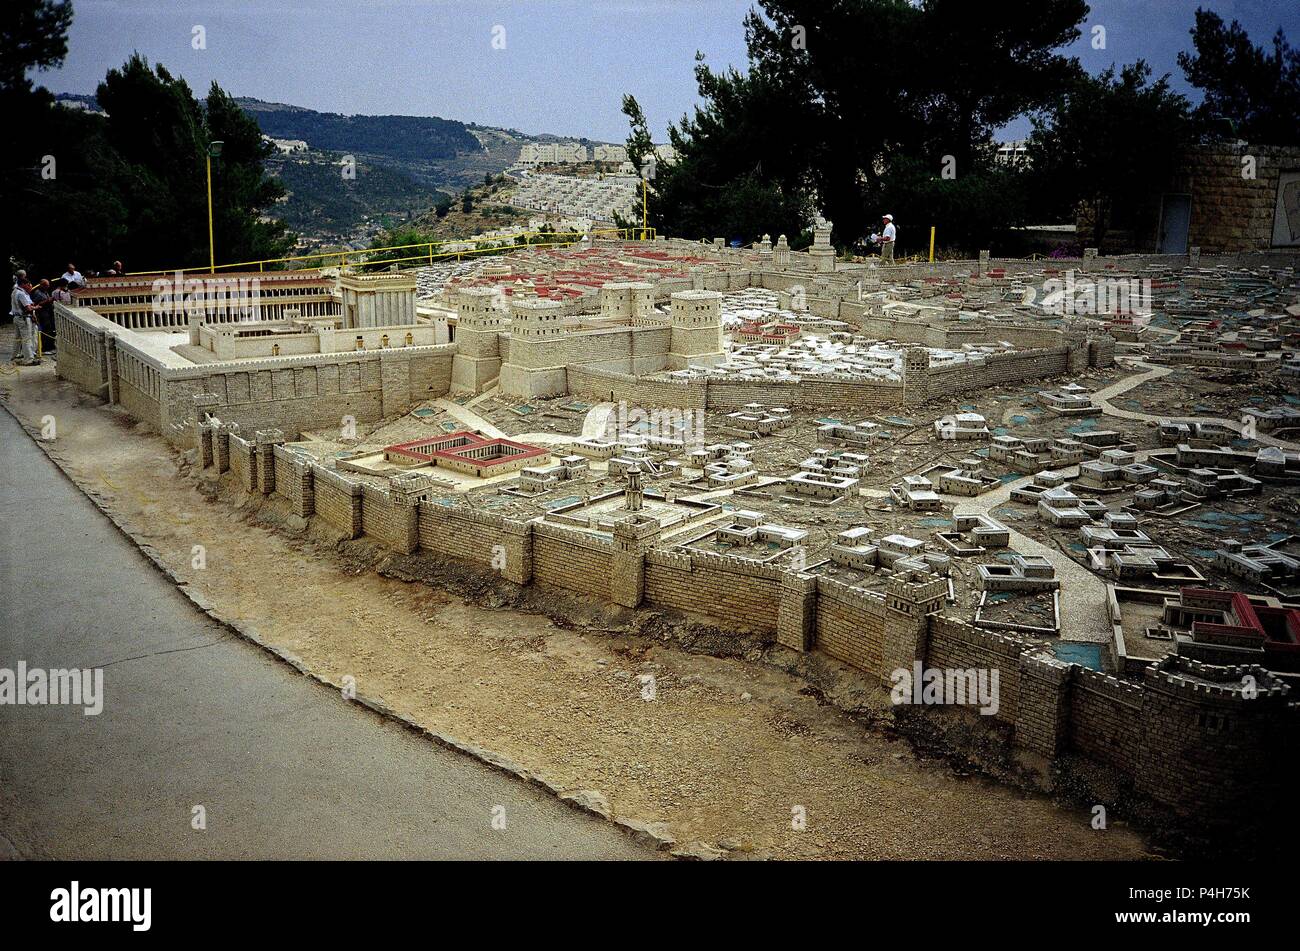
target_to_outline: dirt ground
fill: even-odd
[[[854,704],[878,714],[851,716],[753,649],[748,656],[722,658],[689,652],[655,637],[657,619],[575,609],[576,600],[553,595],[560,623],[515,606],[549,603],[451,566],[389,556],[363,541],[342,543],[299,525],[276,504],[254,500],[227,482],[220,487],[193,470],[191,458],[55,378],[49,360],[44,367],[0,375],[0,396],[33,434],[52,416],[57,435],[44,443],[52,458],[141,545],[150,547],[217,616],[238,620],[333,684],[353,676],[358,690],[433,731],[499,754],[565,790],[599,790],[615,816],[665,824],[679,845],[702,842],[738,857],[869,859],[1122,859],[1152,856],[1152,847],[1111,810],[1109,829],[1093,831],[1086,803],[1067,806],[986,779],[919,750],[889,727],[885,693],[841,672],[833,678]],[[195,545],[204,545],[206,567],[195,569]],[[806,827],[795,829],[797,806],[806,814]],[[93,552],[69,552],[69,556],[93,561]]]

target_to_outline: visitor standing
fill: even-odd
[[[51,352],[55,349],[52,288],[48,279],[42,278],[29,294],[35,308],[33,315],[35,323],[35,331],[40,334],[38,353]]]
[[[70,262],[67,265],[67,269],[61,277],[66,286],[70,288],[85,287],[85,279],[77,269],[74,263]]]
[[[35,355],[35,349],[32,325],[32,316],[35,306],[29,293],[30,285],[25,283],[16,284],[11,294],[11,308],[10,312],[14,322],[15,332],[12,357],[12,362],[21,366],[31,366],[40,364]]]
[[[877,239],[881,249],[880,258],[880,265],[892,265],[894,261],[894,256],[896,237],[896,228],[893,222],[893,214],[887,214],[882,217],[883,228]]]

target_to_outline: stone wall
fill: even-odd
[[[361,532],[402,553],[412,553],[418,546],[418,514],[415,504],[403,504],[393,498],[389,493],[370,485],[364,485],[362,492],[361,521]]]
[[[1138,760],[1142,727],[1142,690],[1140,686],[1085,668],[1077,668],[1070,695],[1068,746],[1082,754],[1122,770],[1129,769]]]
[[[1293,788],[1285,763],[1293,762],[1297,746],[1297,704],[1257,666],[1216,667],[1169,657],[1145,669],[1142,687],[1141,744],[1134,768],[1137,789],[1186,817],[1286,816]],[[1244,694],[1240,687],[1248,682],[1256,692]]]
[[[361,422],[373,422],[409,411],[416,403],[447,394],[450,389],[454,344],[435,347],[304,357],[298,365],[281,366],[282,360],[260,361],[212,370],[197,366],[194,370],[165,371],[167,405],[162,418],[166,421],[183,421],[192,410],[193,397],[198,394],[213,394],[217,400],[207,410],[225,420],[236,422],[246,429],[274,427],[291,434],[319,428],[338,429],[346,416]]]
[[[645,599],[647,603],[709,617],[726,626],[775,636],[780,602],[781,569],[735,557],[702,552],[668,551],[652,550],[645,555]]]
[[[884,668],[883,637],[886,620],[884,597],[826,578],[818,578],[814,645],[831,656],[872,675],[878,675]]]
[[[980,362],[922,369],[920,377],[909,373],[906,380],[878,382],[828,377],[808,377],[791,382],[700,379],[688,382],[654,379],[584,367],[570,367],[567,373],[569,392],[596,399],[646,406],[668,406],[688,409],[737,410],[752,402],[792,408],[829,411],[841,409],[883,410],[924,402],[933,397],[985,389],[1055,376],[1086,366],[1095,357],[1099,361],[1113,359],[1113,348],[1092,352],[1083,340],[1073,347],[1066,345],[1058,334],[1050,347],[991,354]]]
[[[854,667],[872,681],[889,685],[892,670],[920,661],[925,668],[998,671],[998,710],[990,716],[1029,765],[1059,761],[1106,768],[1132,781],[1137,792],[1188,817],[1228,817],[1244,805],[1274,809],[1284,791],[1277,764],[1290,761],[1300,720],[1300,707],[1287,699],[1285,686],[1261,668],[1212,668],[1174,656],[1148,668],[1143,683],[1124,682],[1056,659],[1025,639],[990,632],[942,614],[946,585],[936,579],[913,582],[891,576],[884,596],[831,580],[741,558],[691,550],[637,547],[631,532],[611,538],[533,521],[521,522],[455,505],[409,499],[391,485],[389,491],[353,482],[341,473],[301,459],[265,431],[249,441],[230,424],[195,423],[202,465],[230,475],[244,491],[279,494],[302,517],[316,517],[346,537],[366,536],[399,551],[458,558],[519,584],[553,585],[607,603],[679,610],[725,630],[746,631],[798,651],[814,650]],[[1259,699],[1246,699],[1241,688],[1247,681],[1259,681]]]
[[[646,379],[631,374],[599,370],[589,367],[570,367],[568,373],[568,385],[571,393],[607,401],[624,401],[633,405],[656,406],[670,406],[693,409],[704,409],[708,391],[703,385]]]
[[[281,445],[273,447],[273,461],[275,477],[275,492],[289,500],[294,514],[303,517],[310,516],[315,510],[314,482],[309,461],[298,454]]]
[[[645,556],[644,581],[644,599],[648,604],[671,608],[705,616],[727,627],[739,627],[755,633],[774,636],[777,631],[783,569],[733,557],[700,552],[650,550]]]
[[[58,376],[76,384],[81,390],[107,398],[107,364],[105,336],[90,327],[88,318],[97,316],[83,308],[70,308],[61,303],[56,303],[54,310],[56,333],[58,342],[57,371]],[[81,320],[76,319],[77,311],[84,311]]]
[[[533,577],[535,581],[610,600],[610,573],[614,547],[612,542],[588,534],[534,522],[532,537],[532,555]]]
[[[418,505],[418,528],[419,546],[433,553],[452,557],[488,567],[492,565],[495,546],[503,546],[506,540],[505,531],[506,520],[490,513],[479,513],[462,506],[446,506],[436,502],[424,501]]]
[[[1189,246],[1199,246],[1206,252],[1263,250],[1272,246],[1275,211],[1280,177],[1283,172],[1300,170],[1300,147],[1216,144],[1195,147],[1189,150],[1170,190],[1191,193]]]
[[[255,456],[255,445],[232,432],[228,434],[229,460],[229,469],[247,492],[255,492],[258,488],[258,472]]]
[[[321,428],[338,428],[347,416],[359,422],[374,422],[409,411],[414,404],[449,393],[455,344],[273,358],[228,364],[170,365],[132,344],[130,333],[85,308],[68,307],[56,305],[57,331],[68,349],[60,348],[58,373],[94,395],[120,405],[135,418],[174,442],[188,443],[192,433],[196,397],[205,397],[205,409],[226,422],[236,423],[247,433],[272,427],[292,433]]]
[[[361,533],[362,522],[361,509],[363,498],[360,484],[352,483],[321,467],[313,465],[312,470],[315,507],[313,512],[327,524],[348,538],[358,537]]]
[[[1029,641],[985,631],[958,619],[931,615],[928,632],[928,647],[925,659],[927,666],[948,669],[998,669],[1000,696],[997,719],[1015,723],[1020,690],[1020,657],[1030,646]]]

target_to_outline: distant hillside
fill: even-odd
[[[376,227],[390,227],[426,209],[448,194],[422,186],[404,172],[365,161],[359,161],[354,179],[342,178],[340,165],[341,155],[314,150],[289,157],[277,155],[267,160],[267,169],[282,181],[287,191],[286,199],[272,210],[272,214],[284,220],[291,230],[316,243],[348,243]]]
[[[240,97],[238,102],[255,118],[264,133],[272,137],[304,140],[317,149],[395,159],[404,162],[423,162],[452,158],[462,153],[480,151],[479,141],[461,122],[434,117],[345,115],[319,112],[299,107]]]
[[[55,95],[55,100],[66,105],[71,104],[77,104],[89,110],[98,111],[99,107],[96,97],[92,94],[82,94],[60,93]]]
[[[341,115],[241,96],[236,100],[256,121],[264,134],[273,138],[306,141],[309,150],[287,156],[276,154],[267,160],[267,170],[281,179],[290,194],[268,213],[281,219],[312,245],[354,244],[379,230],[421,216],[437,222],[436,232],[466,233],[510,223],[520,217],[504,208],[481,208],[469,215],[453,214],[450,220],[438,220],[431,210],[443,197],[482,187],[486,176],[493,179],[515,162],[524,143],[558,141],[560,137],[547,134],[536,135],[437,117]],[[56,97],[72,108],[98,109],[94,95],[62,94]],[[356,180],[343,180],[338,165],[344,154],[357,158]]]

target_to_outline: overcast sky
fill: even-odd
[[[340,113],[431,115],[537,132],[622,142],[628,129],[619,107],[623,92],[634,92],[644,108],[656,140],[697,101],[692,73],[695,51],[702,51],[714,67],[746,65],[742,19],[752,0],[261,0],[75,0],[69,54],[62,70],[38,75],[37,81],[56,92],[91,93],[107,71],[137,51],[184,77],[200,97],[214,78],[230,93]],[[1091,49],[1089,28],[1073,50],[1091,71],[1143,57],[1187,91],[1174,57],[1190,44],[1188,34],[1197,5],[1210,5],[1228,20],[1239,19],[1258,45],[1282,25],[1293,45],[1300,44],[1300,2],[1282,0],[1093,0],[1088,24],[1106,27],[1106,50]],[[206,50],[191,47],[196,25],[205,29]],[[1006,130],[1007,137],[1021,136],[1028,127],[1021,122]]]

